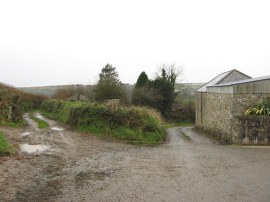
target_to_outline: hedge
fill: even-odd
[[[157,114],[148,108],[130,107],[123,107],[113,108],[100,104],[94,103],[76,102],[56,100],[46,100],[41,106],[43,113],[49,117],[60,121],[82,131],[91,132],[108,136],[119,139],[133,141],[129,143],[144,144],[155,144],[163,142],[165,138],[165,133]]]

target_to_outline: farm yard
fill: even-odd
[[[270,177],[269,169],[270,161],[270,149],[266,147],[245,147],[220,145],[214,140],[195,131],[193,127],[176,127],[167,129],[167,138],[165,143],[159,146],[152,147],[146,146],[135,146],[119,142],[104,140],[89,134],[79,133],[62,124],[45,118],[38,114],[33,114],[49,123],[49,127],[41,129],[26,114],[24,118],[28,123],[27,127],[19,128],[0,127],[12,144],[22,150],[15,156],[0,157],[0,195],[2,201],[219,201],[269,201]]]
[[[224,145],[218,130],[211,136],[199,131],[198,123],[206,123],[199,114],[203,111],[207,118],[210,114],[210,110],[202,110],[204,103],[196,108],[196,125],[194,125],[195,117],[195,90],[199,84],[176,84],[177,70],[174,66],[170,66],[168,71],[165,67],[154,80],[148,78],[145,72],[141,73],[135,85],[123,85],[119,80],[115,68],[108,64],[102,69],[99,81],[96,86],[88,86],[76,85],[31,89],[27,92],[23,92],[16,88],[4,84],[0,85],[1,98],[0,103],[0,196],[3,201],[126,201],[264,201],[270,200],[270,172],[270,147],[265,144],[258,146],[229,145]],[[268,112],[269,100],[261,102],[250,108],[242,107],[239,113],[246,109],[248,113],[253,112]],[[210,126],[225,125],[217,118],[213,118],[222,107],[218,106],[211,116],[214,120],[208,122]],[[253,133],[267,143],[267,128]],[[51,90],[50,99],[43,93]],[[251,120],[255,118],[242,114],[246,119]],[[37,90],[36,95],[30,94],[31,90]],[[196,98],[204,98],[196,92]],[[223,112],[224,118],[229,117]],[[209,107],[213,106],[210,101]]]
[[[52,1],[0,1],[0,68],[0,202],[75,202],[79,201],[102,202],[176,202],[180,201],[233,202],[270,202],[270,86],[269,61],[270,31],[268,26],[270,17],[270,1],[178,1],[174,0],[162,1],[149,0],[145,1],[70,1],[62,0]]]

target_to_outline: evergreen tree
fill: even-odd
[[[110,99],[119,99],[124,97],[125,96],[125,92],[122,84],[118,78],[118,74],[115,67],[114,67],[110,64],[106,64],[102,69],[101,73],[99,75],[99,80],[95,90],[95,97],[97,101],[102,101]]]
[[[139,76],[136,83],[135,88],[137,88],[145,86],[145,85],[148,81],[148,77],[146,73],[143,71]]]
[[[144,105],[152,107],[160,110],[162,114],[167,118],[172,108],[176,95],[175,91],[174,93],[176,80],[179,75],[181,71],[175,67],[175,64],[167,66],[165,65],[162,66],[160,75],[158,74],[154,80],[148,80],[146,73],[142,72],[138,79],[134,89],[132,99],[132,103],[136,105]]]
[[[146,86],[148,81],[148,77],[146,73],[144,72],[142,72],[139,76],[135,85],[134,90],[133,88],[132,99],[132,104],[137,105],[148,105],[145,103],[146,99],[145,95],[146,91]]]

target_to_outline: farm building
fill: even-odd
[[[88,98],[80,93],[77,93],[72,96],[66,99],[66,100],[71,101],[89,101],[89,98]]]
[[[196,115],[196,127],[216,136],[220,139],[229,143],[248,144],[270,144],[270,125],[269,117],[259,117],[247,118],[243,116],[244,111],[248,108],[264,98],[270,97],[270,76],[256,78],[252,78],[236,70],[233,70],[226,72],[219,75],[196,91],[195,97]]]

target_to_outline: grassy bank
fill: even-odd
[[[0,126],[4,126],[16,128],[20,128],[26,126],[27,124],[28,123],[24,120],[23,120],[19,122],[12,122],[4,121],[0,121]]]
[[[152,110],[146,108],[130,107],[121,107],[114,109],[98,104],[78,102],[72,102],[53,100],[48,100],[43,103],[41,107],[44,115],[56,120],[58,120],[75,128],[80,131],[93,133],[99,136],[109,138],[121,140],[125,141],[131,144],[142,144],[153,145],[162,143],[165,139],[165,132],[159,119],[159,115]]]
[[[6,138],[2,132],[0,130],[0,156],[2,156],[11,154],[15,154],[16,152],[15,148],[14,148],[8,144],[8,142]]]
[[[38,96],[23,92],[14,87],[1,83],[0,84],[0,125],[2,126],[17,127],[21,127],[25,125],[26,123],[24,121],[22,116],[24,112],[35,109],[39,108],[41,104],[46,98],[42,96]]]
[[[194,123],[188,122],[178,122],[180,123],[176,122],[167,122],[165,126],[167,128],[177,127],[184,126],[194,126]]]
[[[31,119],[35,121],[38,125],[38,128],[43,129],[48,127],[49,126],[47,122],[38,118],[33,115],[33,113],[30,113],[29,115]]]

